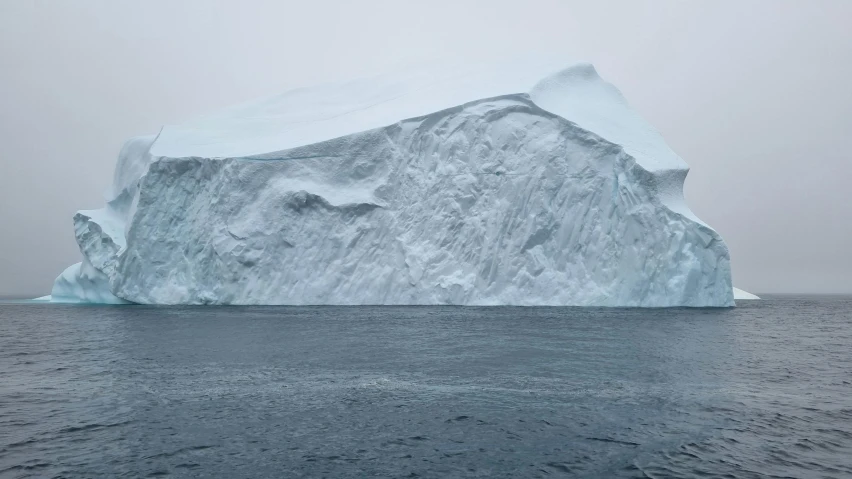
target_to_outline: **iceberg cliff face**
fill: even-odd
[[[75,217],[75,233],[85,260],[58,277],[52,297],[92,301],[173,304],[487,304],[650,306],[733,306],[728,250],[718,234],[692,214],[683,201],[682,187],[688,168],[653,129],[629,109],[617,89],[602,81],[590,65],[555,66],[548,62],[527,62],[500,67],[465,67],[444,75],[417,72],[291,92],[178,127],[165,127],[158,136],[130,140],[120,154],[110,201],[103,210],[79,212]]]

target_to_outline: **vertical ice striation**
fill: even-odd
[[[57,278],[53,297],[100,302],[125,301],[164,304],[476,304],[658,306],[733,306],[729,254],[719,235],[693,215],[683,200],[682,189],[688,167],[633,110],[613,86],[601,80],[591,65],[527,61],[499,66],[467,66],[446,70],[419,71],[293,91],[180,126],[166,126],[158,136],[130,140],[120,154],[110,201],[104,209],[77,213],[74,230],[85,260]]]

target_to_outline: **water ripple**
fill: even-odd
[[[0,304],[0,477],[502,477],[713,478],[852,477],[852,302],[848,297],[778,297],[728,310],[694,309],[472,308],[432,307],[286,308],[252,307],[208,308],[105,307]]]

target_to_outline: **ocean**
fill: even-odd
[[[727,309],[629,309],[481,307],[179,307],[0,304],[0,477],[223,477],[359,477],[512,478],[523,477],[678,478],[852,478],[852,296],[777,296]]]

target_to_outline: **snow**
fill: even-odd
[[[755,300],[760,299],[758,296],[743,290],[734,287],[733,290],[734,300]]]
[[[728,249],[717,233],[693,215],[683,200],[682,188],[688,169],[656,131],[631,110],[616,88],[600,79],[592,65],[535,60],[493,65],[470,65],[416,70],[338,84],[299,89],[181,125],[164,127],[157,137],[133,138],[121,151],[106,208],[75,214],[75,233],[85,260],[58,277],[53,294],[55,300],[181,304],[466,304],[661,306],[733,306]]]

